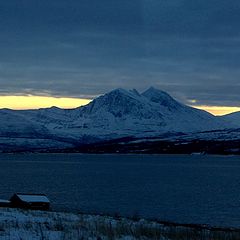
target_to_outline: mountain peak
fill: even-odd
[[[162,91],[152,86],[150,87],[145,91]]]
[[[121,88],[117,88],[97,98],[83,108],[85,113],[96,114],[99,116],[107,116],[111,114],[116,117],[121,118],[126,118],[131,115],[131,118],[135,118],[140,119],[145,118],[149,118],[153,115],[157,115],[158,119],[161,114],[157,113],[151,109],[151,105],[149,102],[149,100],[144,97],[135,89],[130,90],[126,90]]]
[[[135,89],[131,89],[133,90],[129,90],[129,92],[134,94],[135,95],[139,97],[141,96],[139,92]]]
[[[154,95],[160,95],[168,97],[170,97],[170,95],[164,91],[161,90],[153,87],[148,88],[145,92],[142,93],[143,96],[149,95],[147,96],[152,95],[156,96]]]
[[[141,97],[141,96],[136,89],[128,90],[126,90],[122,88],[119,88],[115,89],[104,95],[123,95],[134,98],[137,97]]]
[[[115,89],[114,89],[111,91],[105,94],[112,93],[125,93],[128,91],[122,88],[117,88]]]
[[[155,115],[155,111],[151,112],[151,106],[153,103],[155,107],[160,106],[172,112],[176,110],[180,110],[183,106],[175,100],[167,93],[153,87],[151,87],[141,94],[135,89],[127,90],[120,88],[115,89],[101,96],[94,100],[90,103],[84,108],[87,112],[91,113],[95,113],[101,111],[105,111],[109,113],[113,113],[114,116],[122,116],[126,114],[131,114],[135,113],[136,115],[147,116],[146,112],[150,116]],[[141,113],[144,112],[144,114]]]
[[[142,93],[142,97],[143,96],[152,102],[161,104],[161,105],[169,107],[169,106],[173,106],[180,105],[180,103],[179,103],[174,99],[167,93],[161,90],[157,89],[153,87],[148,88],[146,91]]]

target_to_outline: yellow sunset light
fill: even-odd
[[[191,106],[202,110],[204,110],[213,114],[214,115],[218,116],[228,114],[234,112],[240,111],[240,107],[234,107],[218,106]]]
[[[61,108],[68,109],[74,108],[88,104],[91,100],[91,99],[72,98],[68,97],[60,97],[40,96],[0,96],[0,108],[8,108],[17,110],[32,109],[46,108],[54,106]],[[216,106],[203,106],[205,105],[199,106],[191,105],[192,107],[204,110],[209,112],[213,114],[214,115],[222,115],[238,111],[240,111],[240,107],[236,107]]]
[[[84,105],[88,104],[91,100],[87,99],[69,98],[65,97],[61,98],[56,97],[38,96],[0,96],[0,108],[8,108],[18,110],[29,109],[33,109],[46,108],[54,106],[67,109],[74,108]]]

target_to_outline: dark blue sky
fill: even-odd
[[[234,0],[125,0],[119,1],[115,0],[9,0],[0,2],[0,94],[43,94],[56,96],[89,97],[100,94],[117,87],[130,88],[136,88],[141,91],[150,86],[154,86],[167,91],[186,103],[193,99],[197,99],[197,104],[214,105],[240,106],[240,1]]]

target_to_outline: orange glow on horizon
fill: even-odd
[[[61,108],[68,109],[75,108],[84,105],[88,104],[91,100],[87,99],[83,99],[73,98],[63,97],[59,98],[57,97],[37,96],[0,96],[0,108],[7,108],[17,110],[33,109],[46,108],[54,106]]]
[[[34,96],[30,95],[28,96],[0,96],[0,108],[7,108],[17,110],[33,109],[46,108],[54,106],[61,108],[68,109],[74,108],[88,104],[91,100],[91,99],[70,98],[68,97],[58,97],[38,96]],[[214,115],[223,115],[238,111],[240,111],[240,107],[236,107],[216,106],[199,106],[191,105],[192,107],[207,111],[208,112],[212,113]]]
[[[196,106],[192,105],[192,107],[207,111],[208,112],[214,115],[219,116],[235,112],[240,111],[240,107],[235,107],[219,106]]]

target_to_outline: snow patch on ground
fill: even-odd
[[[115,240],[148,240],[152,239],[167,240],[196,240],[198,239],[205,240],[209,239],[214,240],[240,239],[240,230],[231,228],[224,229],[205,226],[186,224],[178,225],[171,223],[161,223],[139,219],[133,220],[125,218],[94,215],[80,214],[57,212],[35,211],[31,211],[16,209],[0,208],[0,240],[64,240],[74,240],[78,239],[85,240]]]
[[[136,222],[125,219],[119,219],[117,220],[111,217],[98,216],[55,212],[31,211],[2,208],[0,211],[0,240],[5,240],[9,239],[14,240],[24,239],[39,240],[45,239],[46,240],[53,240],[62,239],[66,240],[85,239],[93,240],[115,239],[129,240],[142,239],[151,239],[152,234],[156,234],[153,231],[162,225],[158,224],[148,224],[143,220]],[[156,239],[167,240],[163,236]],[[144,230],[150,231],[148,233],[140,232]],[[146,224],[146,229],[141,228]],[[149,235],[149,237],[144,235]]]

